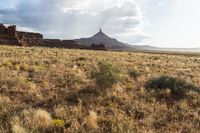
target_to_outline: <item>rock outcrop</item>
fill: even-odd
[[[16,37],[19,42],[20,45],[23,46],[42,46],[44,43],[43,39],[43,35],[39,33],[35,33],[21,32],[17,32],[17,36]]]
[[[80,49],[85,49],[85,47],[79,44],[77,41],[73,40],[62,40],[62,43],[61,47],[63,48],[67,48]]]
[[[61,40],[57,39],[44,39],[44,46],[53,48],[58,47],[62,46],[61,45]]]
[[[3,24],[0,24],[0,44],[5,44],[18,45],[19,43],[16,37],[16,26],[12,25],[14,26],[10,26],[6,28]]]
[[[43,35],[38,33],[22,32],[16,31],[16,27],[17,26],[13,25],[6,27],[2,24],[0,24],[0,44],[16,45],[21,46],[38,46],[43,45]]]
[[[76,49],[85,49],[85,47],[80,45],[77,41],[73,40],[66,40],[52,39],[44,39],[44,46],[49,47],[63,48]]]

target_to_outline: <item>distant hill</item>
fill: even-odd
[[[93,44],[103,44],[107,49],[116,50],[125,50],[129,48],[130,48],[130,46],[121,42],[119,42],[119,41],[115,39],[110,37],[104,33],[103,33],[101,29],[100,30],[100,31],[93,36],[89,38],[83,38],[75,40],[77,41],[82,45],[87,46],[85,47],[89,47]]]

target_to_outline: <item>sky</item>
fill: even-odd
[[[200,47],[200,0],[100,0],[28,0],[0,0],[0,23],[17,25],[19,31],[20,30],[34,32],[39,32],[43,34],[45,38],[75,39],[76,38],[89,37],[95,34],[99,30],[100,26],[106,34],[123,42],[135,45],[148,45],[160,47],[181,48],[190,48]]]

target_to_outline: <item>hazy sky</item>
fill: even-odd
[[[116,38],[121,41],[133,44],[149,45],[163,47],[200,47],[200,0],[0,0],[0,22],[8,24],[16,24],[19,28],[17,29],[22,30],[40,32],[44,34],[46,38],[57,38],[66,39],[88,37],[94,34],[102,27],[103,31],[112,37]]]

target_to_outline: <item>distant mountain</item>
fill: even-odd
[[[83,38],[75,40],[78,41],[81,45],[85,45],[83,46],[89,47],[93,44],[103,44],[107,49],[116,50],[125,50],[130,48],[131,47],[127,44],[122,43],[115,39],[110,37],[104,33],[103,33],[101,29],[100,30],[100,31],[93,36],[89,38]]]

